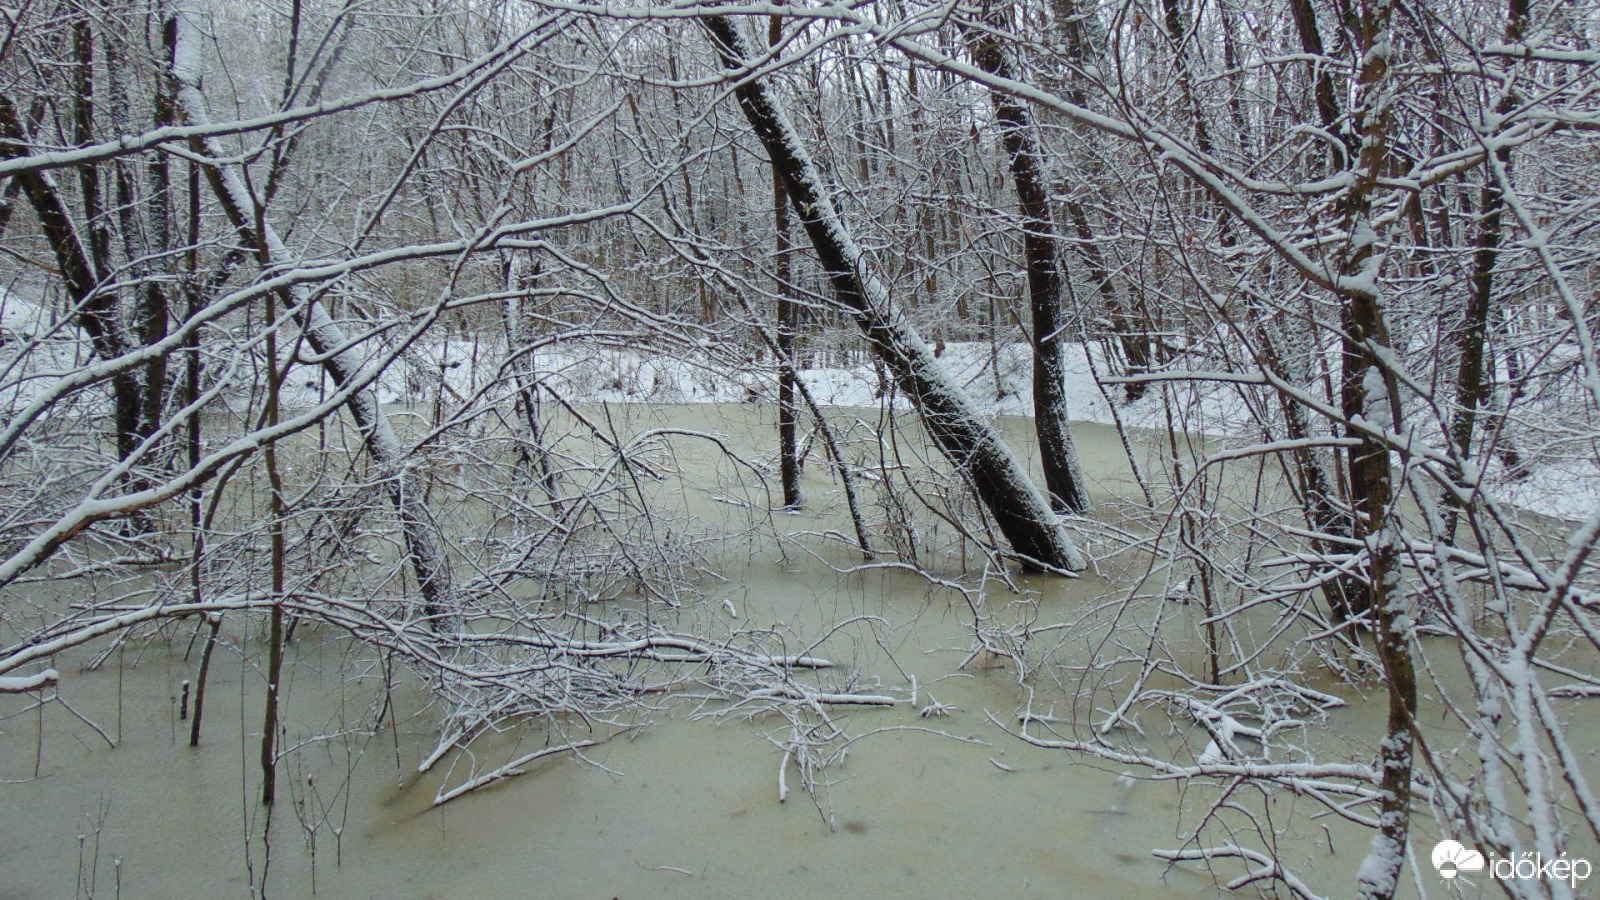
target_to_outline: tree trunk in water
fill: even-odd
[[[347,406],[375,463],[385,472],[388,490],[401,522],[404,544],[422,595],[424,612],[435,629],[448,625],[455,608],[453,580],[444,540],[424,507],[414,475],[406,468],[403,450],[379,404],[375,390],[369,386],[350,395]],[[218,162],[205,168],[207,179],[242,241],[256,252],[263,267],[289,266],[290,254],[238,172],[236,164]],[[324,369],[338,389],[363,377],[362,364],[336,323],[302,285],[283,290],[284,299],[298,320],[308,346],[322,360]],[[205,125],[209,120],[205,98],[198,85],[198,46],[183,47],[196,39],[189,25],[180,15],[177,22],[179,48],[173,70],[178,105],[190,125]],[[190,145],[197,154],[217,160],[227,156],[215,139],[194,138]]]
[[[263,449],[271,495],[270,556],[273,604],[270,610],[266,694],[260,754],[262,772],[261,795],[263,804],[270,807],[275,803],[277,764],[276,742],[279,726],[280,692],[285,641],[284,600],[285,576],[284,493],[274,440],[266,443]],[[276,330],[270,330],[265,341],[268,376],[265,422],[269,428],[278,425],[281,387]],[[276,295],[268,294],[266,301],[266,320],[269,324],[276,320]]]
[[[110,280],[76,226],[55,180],[44,170],[16,174],[15,181],[26,195],[55,258],[62,284],[77,310],[76,322],[88,337],[96,355],[109,361],[132,349],[121,321],[118,295],[108,287]],[[112,377],[113,412],[118,460],[127,460],[143,440],[139,433],[143,396],[138,373],[124,370]],[[0,95],[0,160],[28,154],[30,142],[19,113],[8,97]],[[82,176],[80,190],[98,191],[98,180],[92,176]],[[98,200],[84,199],[86,210],[98,208]],[[129,475],[129,485],[135,489],[139,487],[136,476]]]
[[[1339,287],[1345,336],[1344,410],[1348,432],[1361,442],[1350,453],[1350,474],[1355,537],[1363,543],[1367,564],[1367,611],[1375,624],[1375,651],[1381,662],[1388,695],[1386,735],[1380,744],[1379,829],[1357,874],[1357,896],[1365,900],[1392,900],[1398,890],[1409,834],[1416,735],[1417,686],[1415,664],[1410,655],[1416,624],[1400,580],[1401,523],[1390,511],[1397,498],[1388,442],[1354,426],[1358,417],[1370,427],[1401,433],[1403,410],[1396,377],[1385,361],[1393,357],[1383,315],[1380,279],[1382,259],[1372,221],[1369,198],[1384,168],[1396,86],[1387,68],[1393,0],[1367,0],[1360,7],[1360,69],[1355,117],[1361,136],[1354,183],[1344,202],[1349,248],[1341,264]]]
[[[1324,46],[1311,0],[1290,0],[1290,11],[1302,50],[1311,59],[1316,78],[1314,98],[1321,127],[1336,140],[1330,143],[1330,166],[1342,169],[1351,163],[1357,148],[1351,130],[1340,128],[1341,108],[1325,56]],[[1361,525],[1335,507],[1323,471],[1313,462],[1298,467],[1305,479],[1305,507],[1314,528],[1335,536],[1354,535]],[[1324,591],[1335,620],[1341,622],[1370,610],[1371,593],[1354,572],[1325,582]],[[1351,313],[1352,303],[1347,296],[1341,308],[1341,324],[1345,334],[1343,341],[1344,379],[1343,410],[1347,417],[1361,413],[1359,399],[1351,392],[1359,387],[1363,363],[1361,353],[1353,346]],[[1346,473],[1351,483],[1353,509],[1359,507],[1363,493],[1360,456],[1371,448],[1352,449]],[[1304,412],[1295,401],[1285,400],[1284,405],[1291,440],[1310,435],[1304,425]]]
[[[1367,559],[1365,610],[1375,622],[1374,646],[1382,665],[1389,700],[1386,735],[1381,744],[1380,829],[1358,877],[1358,896],[1366,900],[1391,900],[1396,893],[1409,829],[1417,700],[1416,667],[1410,655],[1414,624],[1401,587],[1399,523],[1390,521],[1390,506],[1396,500],[1388,446],[1382,440],[1362,435],[1360,445],[1352,449],[1350,468],[1357,538],[1365,544]],[[1398,391],[1393,373],[1383,368],[1382,353],[1389,347],[1377,296],[1346,296],[1346,321],[1354,344],[1363,348],[1357,358],[1355,388],[1349,392],[1365,419],[1384,428],[1398,428]]]
[[[525,319],[522,307],[522,298],[514,295],[523,286],[514,251],[502,251],[503,277],[508,296],[501,308],[503,329],[506,335],[508,356],[513,357],[513,382],[524,428],[523,445],[519,450],[521,465],[534,475],[558,517],[563,516],[565,507],[545,434],[538,387],[527,355],[530,337],[522,329]],[[531,278],[537,280],[541,268],[536,264]]]
[[[1136,375],[1147,373],[1152,370],[1152,357],[1150,341],[1147,335],[1152,323],[1147,320],[1141,325],[1136,323],[1117,292],[1104,257],[1083,205],[1075,200],[1067,200],[1065,206],[1080,245],[1080,252],[1087,264],[1090,277],[1096,284],[1124,357],[1125,374]],[[1129,382],[1124,385],[1124,397],[1130,404],[1144,397],[1148,386],[1147,382]]]
[[[172,250],[172,183],[168,153],[152,154],[148,164],[147,173],[150,202],[150,252],[167,260]],[[171,314],[169,292],[159,279],[151,278],[144,288],[143,304],[139,312],[138,339],[147,346],[166,338]],[[164,402],[169,380],[167,356],[159,355],[146,366],[144,381],[144,399],[141,412],[140,433],[147,436],[159,429],[164,411]],[[159,128],[176,124],[177,112],[169,81],[158,79],[154,100],[154,124]],[[162,41],[167,60],[175,50],[176,34],[163,27]],[[160,272],[170,272],[170,263],[162,263]],[[132,128],[124,130],[118,122],[119,133],[132,133]],[[132,222],[124,226],[127,233],[132,231]]]
[[[1303,509],[1309,525],[1316,533],[1348,538],[1353,536],[1351,518],[1339,507],[1322,453],[1312,447],[1301,447],[1290,454]],[[1308,385],[1313,378],[1308,366],[1300,361],[1315,350],[1307,347],[1297,347],[1271,317],[1271,310],[1256,310],[1262,364],[1281,378],[1299,386]],[[1349,620],[1365,600],[1367,590],[1359,572],[1334,574],[1324,565],[1316,571],[1332,618],[1337,624]],[[1278,392],[1278,401],[1285,420],[1285,437],[1292,441],[1305,441],[1312,436],[1312,429],[1307,419],[1305,407],[1288,394]],[[1344,549],[1339,543],[1314,538],[1311,543],[1317,552],[1332,555]]]
[[[81,145],[93,142],[96,98],[95,38],[90,20],[83,16],[72,23],[74,60],[73,73],[72,119],[74,140]],[[97,282],[106,282],[112,269],[110,219],[104,204],[98,166],[92,163],[76,167],[88,241],[82,247],[86,250],[89,269],[96,275]],[[114,415],[119,459],[128,460],[141,441],[139,430],[143,400],[139,376],[130,370],[113,378]],[[120,350],[130,349],[131,340],[126,336],[119,309],[108,318],[106,334]],[[121,303],[113,294],[105,301],[114,311]],[[130,484],[137,486],[137,480],[130,476]]]
[[[1119,297],[1087,211],[1081,201],[1070,195],[1063,204],[1078,242],[1078,250],[1099,293],[1124,357],[1124,374],[1137,375],[1151,371],[1151,345],[1148,333],[1155,329],[1149,319],[1137,324],[1123,300]],[[1100,52],[1103,41],[1093,10],[1083,10],[1081,0],[1053,0],[1056,28],[1069,57],[1079,68],[1100,67],[1105,63]],[[1069,74],[1065,86],[1065,94],[1072,103],[1087,108],[1091,103],[1085,91],[1072,80],[1076,75]],[[1125,400],[1131,404],[1144,396],[1148,387],[1147,382],[1129,382],[1123,386]]]
[[[1091,507],[1086,482],[1068,424],[1064,332],[1063,270],[1031,115],[1020,103],[997,91],[991,91],[1023,218],[1028,286],[1034,346],[1033,380],[1035,422],[1046,484],[1052,508],[1061,513],[1083,514]],[[998,40],[986,34],[972,33],[972,54],[979,67],[989,74],[1008,79],[1012,76]]]
[[[783,178],[786,192],[830,280],[838,303],[851,315],[869,345],[915,405],[941,453],[969,480],[1017,555],[1030,565],[1063,570],[1081,570],[1087,563],[1035,485],[993,427],[978,416],[962,390],[947,377],[937,360],[877,279],[865,255],[846,230],[794,128],[763,83],[749,78],[735,88],[739,105]],[[724,16],[709,16],[699,20],[708,31],[727,70],[742,74],[753,53],[734,23]]]
[[[797,304],[793,296],[788,215],[788,199],[781,172],[774,161],[773,172],[774,223],[776,233],[774,266],[778,292],[776,341],[778,354],[778,421],[781,477],[784,509],[797,510],[804,506],[800,485],[801,466],[798,451],[798,414],[796,385],[797,374],[793,361],[793,352],[797,322]],[[769,18],[769,45],[776,45],[781,38],[781,17],[774,15]]]

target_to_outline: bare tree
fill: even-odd
[[[1069,428],[1065,350],[1068,326],[1063,285],[1065,259],[1060,253],[1033,121],[1028,109],[1006,94],[991,91],[1022,215],[1032,333],[1034,418],[1046,482],[1053,508],[1062,513],[1085,513],[1090,507],[1087,486]],[[974,60],[983,71],[999,78],[1010,78],[1010,68],[997,35],[973,32],[968,34]]]
[[[734,88],[742,110],[783,177],[787,192],[829,277],[839,303],[851,313],[866,340],[912,400],[945,457],[971,481],[1018,555],[1032,565],[1069,571],[1084,568],[1084,559],[994,428],[980,419],[958,387],[948,381],[932,353],[894,305],[828,199],[819,176],[800,143],[800,137],[760,81],[745,80]],[[719,16],[702,19],[729,71],[743,72],[755,56],[732,21]]]
[[[960,717],[901,671],[857,673],[798,629],[748,620],[718,577],[774,557],[801,574],[901,573],[957,600],[968,663],[1009,668],[1022,701],[993,728],[1188,790],[1164,863],[1208,868],[1224,886],[1298,896],[1399,894],[1424,834],[1454,837],[1497,859],[1572,854],[1600,839],[1600,807],[1579,736],[1596,696],[1599,394],[1595,11],[1566,4],[1431,4],[1150,0],[974,2],[758,7],[570,2],[162,4],[39,0],[5,12],[0,44],[0,693],[9,705],[66,701],[116,649],[194,645],[194,745],[213,654],[240,653],[265,704],[260,764],[279,801],[299,798],[293,698],[277,689],[325,638],[377,688],[332,740],[363,741],[415,704],[437,729],[418,760],[438,805],[638,726],[660,708],[753,723],[778,762],[780,799],[796,771],[829,822],[826,777],[879,706]],[[1066,425],[1067,406],[1117,426],[1139,495],[1088,503]],[[702,417],[777,396],[779,439],[749,453]],[[1035,603],[1006,562],[1095,573],[1076,604]],[[1041,440],[1042,492],[994,417],[1031,411]],[[818,639],[890,643],[877,619],[845,617]],[[1496,880],[1508,897],[1574,896],[1582,887],[1548,880]],[[1373,836],[1359,851],[1302,837],[1332,819]],[[814,446],[827,460],[800,497],[800,463]],[[1358,703],[1382,720],[1375,737],[1347,725]]]

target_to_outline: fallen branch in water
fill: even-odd
[[[892,706],[900,702],[898,699],[884,695],[815,692],[790,683],[767,688],[758,689],[750,692],[749,699],[755,700],[766,699],[787,699],[811,702],[828,705],[845,705]]]
[[[1269,879],[1279,881],[1299,900],[1323,900],[1322,896],[1315,893],[1304,882],[1265,853],[1231,844],[1221,846],[1180,850],[1154,850],[1151,855],[1170,862],[1191,861],[1207,861],[1220,858],[1236,858],[1258,864],[1259,868],[1254,869],[1225,883],[1227,890],[1240,890],[1256,882]]]
[[[472,778],[455,788],[437,793],[432,803],[434,809],[471,792],[508,778],[523,774],[523,767],[541,758],[563,752],[576,751],[598,745],[602,741],[592,740],[584,740],[557,746],[544,748],[525,755],[492,770]]]

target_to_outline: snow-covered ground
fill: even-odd
[[[732,374],[720,363],[640,349],[566,344],[537,354],[531,369],[573,403],[729,403],[774,397],[776,372],[771,363],[753,363]],[[939,359],[977,408],[988,415],[1032,416],[1031,352],[1027,344],[948,343]],[[450,340],[417,350],[386,373],[379,386],[385,403],[421,403],[433,400],[442,370],[449,391],[463,398],[499,377],[498,351],[468,340]],[[1600,459],[1570,458],[1536,465],[1524,479],[1504,481],[1498,460],[1488,471],[1499,495],[1522,509],[1570,519],[1589,515],[1600,502]],[[1067,350],[1068,395],[1072,420],[1112,426],[1118,417],[1129,428],[1165,429],[1168,411],[1153,388],[1140,402],[1126,404],[1117,385],[1102,391],[1094,376],[1108,371],[1097,347],[1093,369],[1084,344],[1071,344]],[[1172,411],[1177,427],[1241,443],[1259,442],[1260,432],[1237,388],[1223,383],[1187,384]],[[870,362],[849,365],[803,366],[800,375],[819,405],[838,407],[872,407],[879,402],[880,378]],[[314,390],[299,399],[315,399]],[[1119,404],[1114,418],[1111,399]]]
[[[607,345],[558,343],[529,358],[524,365],[568,400],[581,403],[730,403],[773,398],[775,369],[770,360],[731,367],[725,354],[714,360],[710,351],[689,355]],[[426,407],[439,399],[450,408],[481,392],[487,402],[510,401],[501,342],[467,337],[449,337],[411,348],[386,368],[376,383],[381,404]],[[10,415],[89,355],[85,339],[76,328],[57,324],[40,304],[0,291],[0,411]],[[939,359],[979,411],[991,415],[1032,416],[1031,356],[1027,344],[948,343]],[[1558,460],[1540,460],[1523,480],[1506,483],[1493,463],[1489,474],[1501,496],[1524,509],[1567,518],[1586,516],[1600,503],[1600,461],[1577,453]],[[1126,427],[1165,429],[1168,412],[1154,389],[1138,403],[1123,404],[1121,388],[1098,386],[1084,344],[1072,344],[1067,349],[1068,394],[1073,420],[1108,425],[1116,422],[1110,400],[1118,401],[1117,415]],[[1183,405],[1173,410],[1178,427],[1244,443],[1259,441],[1259,433],[1237,389],[1224,383],[1186,386]],[[800,374],[818,404],[836,407],[870,407],[879,403],[880,380],[876,369],[858,353],[854,364],[804,365]],[[283,404],[290,409],[315,404],[330,387],[316,370],[300,366],[284,384]],[[251,386],[242,384],[229,400],[247,404]],[[1103,375],[1108,368],[1096,349],[1096,367]]]
[[[27,300],[15,293],[0,290],[0,420],[6,420],[61,375],[74,371],[89,354],[88,343],[76,327],[56,320],[42,305]]]
[[[725,403],[774,398],[776,369],[769,358],[729,374],[724,363],[638,349],[568,344],[532,356],[530,369],[573,403]],[[465,397],[501,378],[499,349],[465,340],[451,340],[415,350],[386,371],[378,384],[382,403],[430,403],[438,389],[441,373],[449,395]],[[1025,343],[991,344],[975,342],[948,344],[938,359],[980,412],[998,416],[1032,416],[1031,350]],[[835,407],[874,407],[880,402],[881,381],[871,363],[806,366],[803,361],[800,375],[818,404]],[[1072,419],[1108,425],[1115,423],[1109,401],[1097,385],[1084,345],[1074,343],[1067,348],[1068,387]],[[1237,393],[1225,388],[1200,392],[1194,413],[1214,435],[1247,425],[1249,420]],[[1144,428],[1165,427],[1165,413],[1159,403],[1147,401],[1117,409],[1125,426]],[[312,381],[294,384],[294,396],[285,395],[285,403],[310,403],[319,395]],[[1120,402],[1121,388],[1110,386],[1107,393]],[[1097,369],[1104,375],[1107,367],[1096,351]],[[905,408],[905,398],[896,398],[897,405]]]

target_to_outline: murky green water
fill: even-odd
[[[566,755],[537,762],[527,774],[436,809],[429,808],[441,782],[459,783],[473,759],[417,777],[416,764],[433,746],[432,719],[425,710],[377,735],[340,736],[382,695],[380,676],[369,663],[345,658],[337,635],[304,630],[294,645],[285,698],[291,738],[307,744],[290,758],[268,850],[245,834],[262,830],[255,783],[262,684],[260,646],[234,641],[214,664],[204,746],[190,750],[176,700],[195,665],[183,661],[187,633],[113,656],[103,671],[78,675],[62,660],[66,700],[120,739],[115,751],[58,705],[0,720],[0,898],[246,896],[270,861],[267,896],[632,898],[783,897],[1195,897],[1214,893],[1211,874],[1150,858],[1150,848],[1176,848],[1213,794],[1123,777],[1117,768],[1030,747],[996,729],[986,714],[1008,723],[1027,698],[1013,669],[983,657],[957,671],[970,642],[968,605],[958,596],[901,571],[837,572],[860,560],[836,544],[820,557],[746,538],[727,542],[719,564],[730,580],[712,593],[727,596],[746,625],[780,623],[803,640],[854,616],[880,617],[881,627],[851,626],[821,649],[881,680],[881,689],[904,689],[915,675],[922,705],[937,700],[950,714],[922,719],[911,706],[836,712],[854,734],[881,728],[935,729],[985,745],[909,729],[875,734],[854,745],[846,762],[825,772],[834,783],[814,804],[788,769],[789,799],[778,802],[779,751],[760,736],[779,721],[691,722],[681,705],[652,714],[650,727],[588,751],[589,766]],[[746,406],[631,410],[629,428],[655,424],[719,432],[747,451],[767,446],[769,411]],[[1366,850],[1367,834],[1345,824],[1307,821],[1286,833],[1286,858],[1325,872],[1352,872]],[[661,489],[708,528],[741,526],[749,511],[698,492],[719,464],[710,444],[674,438],[690,480]],[[1122,448],[1110,430],[1085,426],[1075,430],[1098,495],[1130,494]],[[1113,586],[1093,575],[1079,580],[1029,579],[1041,621],[1084,605]],[[815,461],[807,471],[813,510],[778,523],[793,531],[849,530],[833,485]],[[1328,744],[1378,732],[1384,710],[1356,699]],[[510,739],[473,748],[486,766],[510,756]],[[397,707],[417,714],[416,698],[400,689]],[[15,714],[23,702],[6,697],[4,711]],[[1326,884],[1349,887],[1348,874]]]

